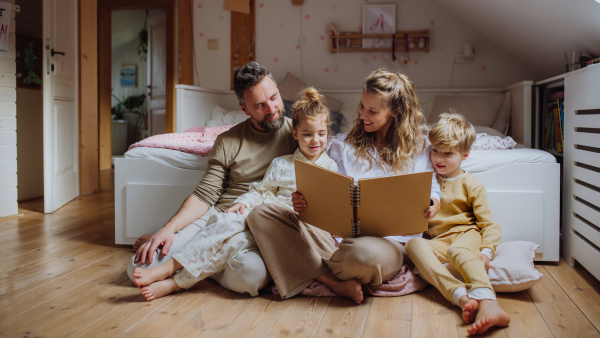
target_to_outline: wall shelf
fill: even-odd
[[[343,52],[391,52],[392,48],[391,47],[381,48],[363,48],[362,43],[363,39],[368,38],[373,39],[392,38],[393,34],[375,34],[371,35],[363,34],[360,32],[340,32],[340,35],[335,35],[330,31],[329,42],[329,47],[330,53]],[[416,47],[408,49],[411,52],[429,52],[429,30],[413,31],[397,31],[395,36],[396,44],[396,51],[405,51],[405,43],[404,34],[407,34],[410,39],[411,37]],[[425,45],[422,49],[418,47],[418,41],[421,37],[425,39]],[[339,39],[340,49],[336,48],[336,39]],[[346,49],[347,39],[351,39],[350,46]]]

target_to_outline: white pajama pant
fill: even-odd
[[[272,279],[258,250],[253,250],[241,254],[229,262],[223,271],[214,274],[209,277],[228,289],[240,293],[245,293],[253,296],[257,296],[260,289],[264,288]],[[133,255],[127,270],[129,276],[131,280],[135,279],[133,274],[136,267],[144,268],[149,268],[159,266],[166,262],[201,230],[205,228],[207,222],[211,215],[218,212],[214,208],[210,208],[203,216],[175,234],[175,239],[167,255],[163,255],[160,247],[154,254],[153,261],[150,265],[148,261],[144,264],[134,262],[137,256]]]

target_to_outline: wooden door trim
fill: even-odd
[[[99,139],[99,162],[101,170],[112,168],[111,117],[111,46],[111,36],[110,13],[114,10],[134,10],[154,8],[165,8],[167,17],[167,51],[175,51],[175,12],[176,0],[98,0],[98,37],[99,41],[98,56],[98,89]],[[166,133],[175,132],[175,85],[177,81],[177,73],[175,67],[175,53],[167,53],[166,60],[167,65],[166,72]],[[191,72],[189,69],[184,71]]]

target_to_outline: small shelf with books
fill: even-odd
[[[543,110],[543,149],[553,154],[553,155],[562,157],[564,148],[564,95],[562,90],[550,94],[550,98],[544,103]]]

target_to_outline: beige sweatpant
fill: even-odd
[[[480,288],[487,288],[493,290],[482,260],[476,255],[480,253],[481,235],[477,229],[471,229],[465,232],[461,232],[444,235],[428,240],[423,238],[412,238],[406,245],[406,251],[408,256],[426,280],[439,290],[445,298],[452,302],[454,291],[460,287],[464,287],[469,291]],[[454,277],[443,264],[449,262],[463,277],[466,282],[462,282]]]
[[[400,243],[382,238],[370,237],[348,238],[338,245],[330,234],[318,228],[300,221],[297,214],[287,208],[274,204],[262,204],[253,209],[246,220],[247,224],[255,238],[264,260],[282,298],[290,298],[302,291],[317,278],[329,272],[341,280],[358,279],[361,283],[378,285],[392,279],[404,265],[405,255],[404,246]]]

